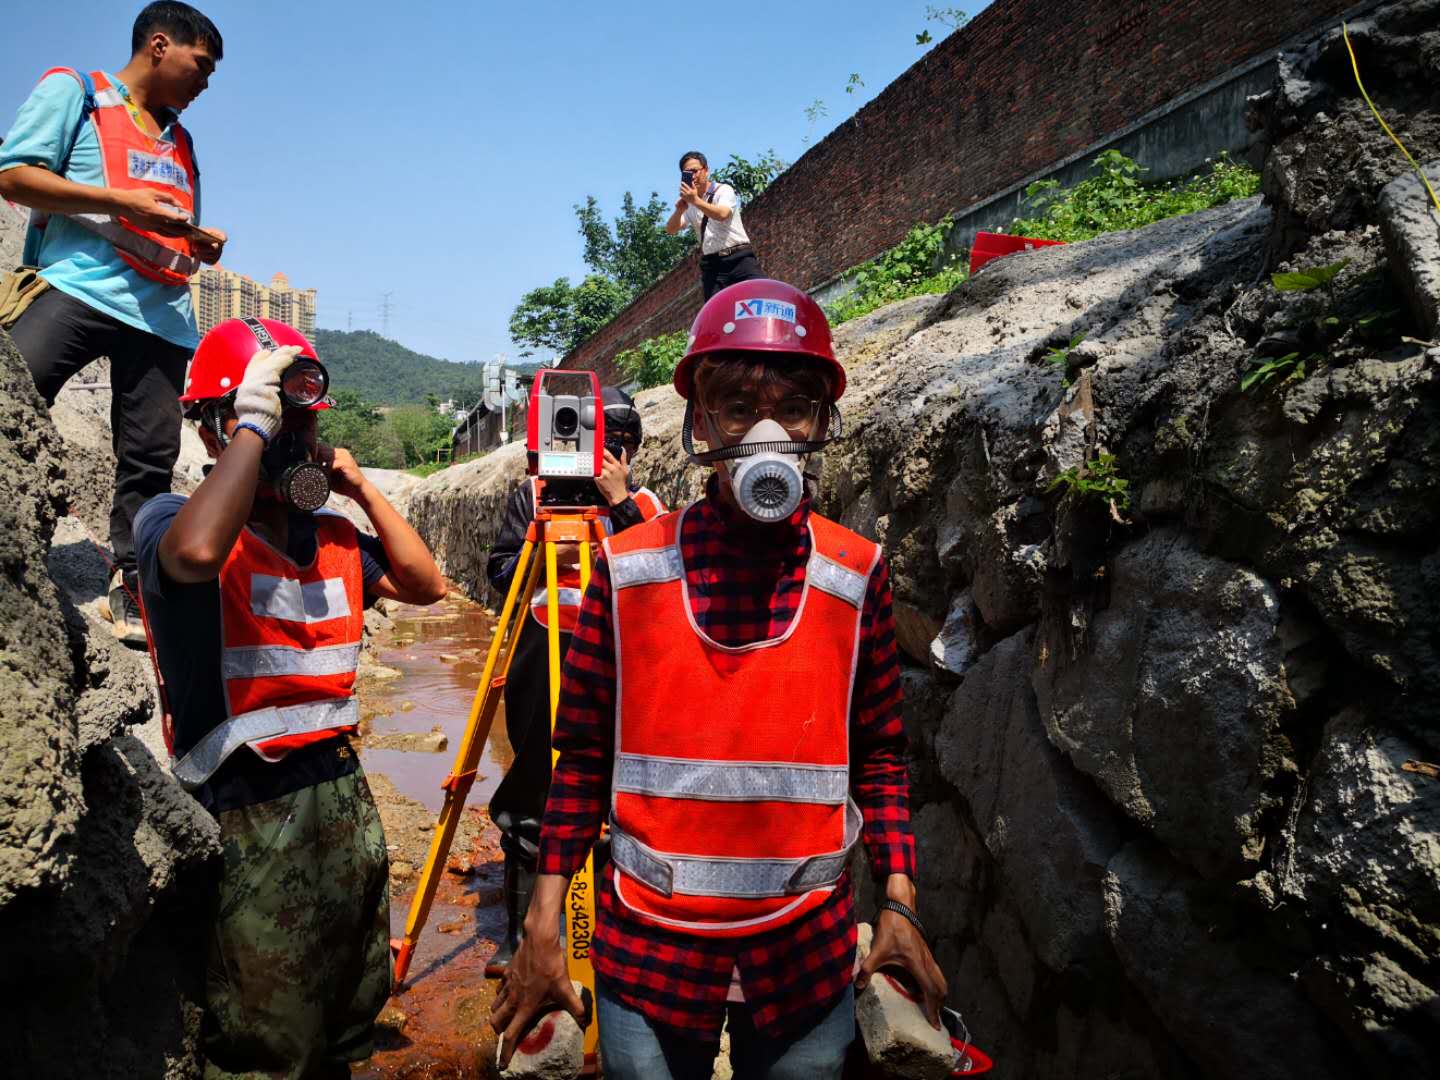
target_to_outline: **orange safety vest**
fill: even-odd
[[[557,567],[557,605],[560,630],[564,633],[572,633],[576,624],[583,595],[580,585],[580,573],[578,565]],[[646,522],[664,513],[664,507],[658,496],[646,487],[630,493]],[[530,614],[540,626],[548,628],[548,604],[543,571],[531,598]],[[601,507],[599,511],[608,535],[612,532],[613,526],[608,515],[608,507]],[[536,478],[531,478],[533,504],[539,506]],[[538,551],[536,556],[543,559],[543,551]]]
[[[849,717],[867,582],[879,558],[879,546],[814,513],[809,517],[812,549],[799,608],[784,636],[739,647],[722,646],[701,632],[692,612],[680,543],[684,510],[606,540],[613,596],[618,688],[611,818],[615,895],[640,920],[706,937],[749,934],[789,924],[820,904],[833,891],[860,831],[861,813],[850,798]]]
[[[364,624],[363,578],[355,525],[334,511],[319,511],[317,515],[317,553],[310,566],[300,567],[247,527],[241,533],[220,574],[223,676],[227,715],[172,764],[177,779],[192,789],[207,780],[231,753],[246,745],[269,760],[277,760],[292,749],[355,731],[359,712],[353,693]]]
[[[193,220],[195,209],[195,184],[198,174],[190,138],[177,121],[171,125],[172,142],[156,138],[141,130],[129,113],[124,97],[99,70],[86,78],[73,69],[60,67],[46,72],[42,79],[58,72],[73,76],[88,93],[93,84],[93,109],[88,113],[100,146],[105,187],[124,189],[152,188],[170,193]],[[69,219],[109,240],[125,263],[146,278],[175,286],[185,286],[201,266],[188,238],[167,236],[141,228],[120,217],[95,212],[66,215]],[[48,215],[32,214],[32,226],[43,229]]]

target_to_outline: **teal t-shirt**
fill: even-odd
[[[199,343],[189,287],[169,285],[143,277],[126,264],[107,240],[57,214],[37,236],[33,230],[27,237],[26,256],[43,268],[42,275],[53,287],[126,324],[154,334],[171,343],[192,349]],[[104,187],[104,176],[100,146],[93,123],[87,121],[74,137],[83,111],[84,93],[78,81],[68,74],[56,73],[44,78],[22,106],[0,149],[0,171],[24,165],[41,166],[76,183]],[[198,177],[194,178],[195,220],[199,223],[200,192]],[[174,122],[166,126],[161,138],[172,142],[175,136]],[[129,92],[113,75],[105,74],[122,95]]]

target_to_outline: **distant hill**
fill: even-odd
[[[346,331],[316,329],[315,345],[336,389],[354,390],[375,404],[388,405],[423,403],[430,393],[441,399],[476,400],[483,389],[483,372],[480,364],[448,361],[419,353],[372,331]]]

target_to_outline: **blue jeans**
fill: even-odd
[[[815,1021],[814,1026],[788,1041],[768,1038],[755,1030],[746,1005],[729,1005],[730,1056],[735,1080],[839,1080],[849,1046],[855,1035],[854,989],[849,986],[835,1008]],[[687,1038],[653,1026],[643,1014],[622,1002],[601,979],[597,979],[597,1011],[604,1072],[608,1080],[710,1080],[718,1047],[713,1043]]]

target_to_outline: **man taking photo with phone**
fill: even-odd
[[[702,290],[706,301],[721,288],[740,282],[764,277],[742,223],[738,198],[732,185],[712,180],[704,153],[691,150],[680,158],[681,183],[674,211],[664,227],[671,236],[687,225],[695,230],[701,251]]]

